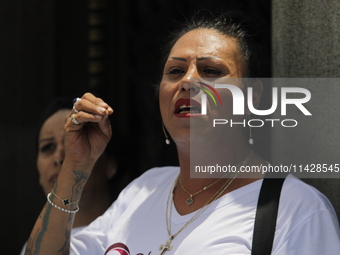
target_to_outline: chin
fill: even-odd
[[[49,185],[43,188],[44,192],[46,195],[51,192],[54,186],[55,185]]]

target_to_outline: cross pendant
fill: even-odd
[[[169,239],[164,245],[160,245],[159,247],[159,251],[160,249],[161,251],[160,255],[166,254],[164,253],[167,251],[171,251],[173,247],[170,245],[170,244],[172,240],[173,239]]]

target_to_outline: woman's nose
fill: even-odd
[[[195,84],[195,79],[199,78],[198,74],[196,69],[189,71],[183,77],[179,84],[179,89],[182,91],[188,91],[195,94],[199,93],[199,90],[196,83]]]
[[[63,159],[59,158],[55,158],[54,163],[55,166],[61,166],[63,163]]]
[[[63,164],[65,153],[63,148],[58,148],[60,149],[56,150],[54,157],[54,165],[57,166],[61,166]]]

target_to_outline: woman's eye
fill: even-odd
[[[45,153],[53,151],[55,149],[55,145],[51,143],[44,145],[40,148],[40,151]]]
[[[172,68],[166,73],[169,74],[181,74],[185,72],[181,69],[179,68]]]
[[[203,72],[204,73],[208,75],[220,75],[222,72],[216,69],[208,68],[209,69],[204,69]]]

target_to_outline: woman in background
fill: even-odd
[[[117,197],[121,189],[130,181],[128,175],[129,174],[127,162],[124,162],[124,167],[125,171],[118,171],[118,162],[124,161],[124,149],[128,142],[120,143],[119,150],[113,145],[117,144],[118,137],[110,141],[104,152],[99,158],[93,168],[93,171],[84,189],[79,205],[82,208],[76,216],[72,230],[72,234],[74,234],[82,229],[89,224],[99,216],[102,215]],[[56,182],[62,165],[64,160],[65,152],[64,142],[65,134],[64,129],[65,119],[72,107],[72,97],[64,96],[55,99],[47,106],[41,116],[37,129],[38,133],[36,143],[37,158],[36,162],[39,175],[39,182],[46,196],[51,192]],[[20,253],[24,254],[26,244]]]

